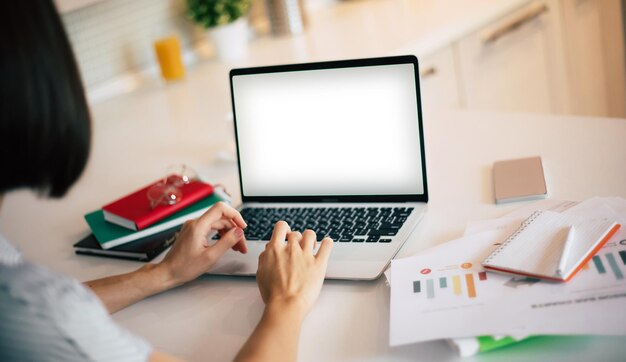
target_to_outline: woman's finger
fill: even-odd
[[[272,236],[268,244],[269,245],[275,247],[280,245],[284,245],[284,241],[286,240],[287,233],[291,232],[289,225],[284,221],[279,221],[275,224]]]
[[[231,220],[227,219],[223,219],[221,220],[215,221],[210,227],[214,230],[221,230],[225,229],[228,230],[232,228],[238,226]]]
[[[308,229],[306,230],[305,230],[302,236],[301,245],[303,251],[307,252],[312,253],[314,249],[316,241],[316,234],[313,230]]]
[[[236,244],[241,243],[245,243],[245,240],[243,230],[237,227],[230,230],[226,233],[213,245],[209,248],[209,252],[212,253],[216,260],[220,258],[227,250],[233,248]]]
[[[239,212],[230,206],[223,202],[219,202],[214,204],[210,209],[197,219],[197,223],[199,228],[204,232],[208,233],[215,222],[223,219],[228,220],[232,220],[235,225],[243,229],[247,227],[247,225]]]
[[[321,242],[321,244],[318,251],[316,255],[316,262],[321,263],[323,268],[326,269],[328,261],[329,258],[333,247],[333,241],[330,237],[325,237]]]
[[[243,254],[246,254],[248,250],[246,240],[245,242],[245,237],[244,239],[240,241],[232,247],[233,250],[238,251]]]
[[[294,232],[292,231],[287,234],[287,244],[290,250],[293,251],[297,251],[295,250],[301,249],[300,242],[302,238],[302,234],[301,233],[296,231]]]
[[[296,243],[300,243],[301,239],[302,239],[302,235],[300,232],[296,231],[292,231],[287,234],[287,238],[288,244]]]

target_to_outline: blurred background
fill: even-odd
[[[155,41],[171,35],[178,39],[187,79],[193,78],[195,68],[210,67],[224,76],[222,87],[227,86],[227,70],[234,67],[403,54],[415,54],[420,60],[424,111],[447,108],[619,117],[626,118],[625,33],[624,16],[626,0],[268,0],[228,0],[196,1],[174,0],[55,0],[74,47],[91,102],[95,103],[162,81],[154,48]],[[235,38],[218,39],[214,34],[236,22],[243,23],[245,42],[243,50],[218,49],[238,42]]]

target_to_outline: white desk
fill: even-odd
[[[233,148],[231,122],[218,115],[227,113],[228,101],[223,94],[192,94],[183,87],[173,86],[158,92],[148,91],[102,103],[94,108],[95,125],[93,154],[85,175],[63,201],[39,200],[29,192],[16,192],[5,198],[0,215],[0,230],[24,251],[27,258],[83,280],[135,269],[138,263],[73,255],[71,244],[88,231],[81,215],[119,195],[161,176],[167,164],[183,161],[193,165],[205,176],[225,184],[238,196],[235,163],[215,160],[216,150]],[[626,120],[451,112],[425,116],[426,153],[431,200],[428,212],[399,256],[407,256],[427,247],[460,236],[467,220],[496,217],[524,203],[496,207],[492,200],[490,167],[495,160],[534,155],[543,156],[550,198],[582,199],[596,195],[626,196]],[[230,360],[258,322],[263,307],[253,278],[207,277],[141,302],[114,315],[115,320],[163,350],[193,360]],[[388,347],[389,291],[382,279],[374,282],[326,282],[316,306],[305,322],[302,332],[299,355],[302,361],[360,360],[453,360],[458,357],[441,341],[392,349]],[[623,360],[626,355],[626,337],[570,337],[548,342],[539,339],[476,357],[480,360],[592,360]],[[210,105],[204,100],[217,97]]]

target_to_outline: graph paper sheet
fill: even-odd
[[[511,227],[499,225],[499,227],[472,233],[461,238],[441,245],[414,257],[391,261],[390,342],[392,346],[437,339],[467,337],[479,335],[578,334],[626,335],[626,272],[626,228],[621,228],[583,269],[569,283],[561,284],[549,283],[521,277],[513,277],[487,272],[480,267],[480,262],[504,240]],[[604,200],[596,198],[585,201],[563,212],[575,215],[586,215],[609,214],[619,222],[626,225],[626,200],[613,198]],[[511,218],[511,223],[519,222]]]

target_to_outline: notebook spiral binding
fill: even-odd
[[[502,252],[507,245],[509,243],[513,240],[530,224],[538,217],[543,213],[543,210],[539,210],[534,212],[524,221],[516,231],[512,234],[494,251],[485,259],[483,263],[489,263],[493,257],[497,256],[501,252]]]

